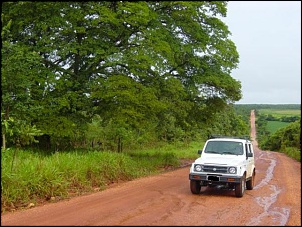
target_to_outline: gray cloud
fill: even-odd
[[[242,85],[243,99],[238,102],[244,104],[301,104],[301,1],[295,1],[229,1],[227,8],[227,17],[222,19],[228,27],[232,34],[230,38],[235,44],[240,57],[240,62],[238,68],[232,71],[232,76],[240,81]]]

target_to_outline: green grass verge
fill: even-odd
[[[120,181],[126,181],[150,175],[157,174],[168,169],[180,167],[181,159],[194,159],[198,157],[197,150],[202,148],[204,143],[199,143],[195,142],[188,145],[179,143],[175,144],[168,144],[155,149],[138,150],[121,153],[111,152],[89,151],[60,152],[48,156],[44,154],[30,150],[18,150],[8,149],[1,152],[1,211],[3,212],[15,209],[21,209],[32,203],[36,204],[47,201],[54,201],[89,192],[106,189],[108,185]]]

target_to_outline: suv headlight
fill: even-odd
[[[236,174],[237,170],[237,168],[235,167],[229,167],[228,170],[229,173],[232,174]]]
[[[194,167],[194,171],[199,172],[201,172],[203,170],[203,166],[199,164],[196,164]]]

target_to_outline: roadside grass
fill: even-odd
[[[193,142],[189,144],[178,143],[165,145],[158,148],[131,151],[120,153],[105,151],[84,151],[60,152],[49,155],[30,150],[20,150],[8,149],[1,152],[1,212],[11,211],[28,207],[31,203],[37,205],[47,201],[51,202],[64,199],[83,194],[106,189],[111,184],[121,181],[127,181],[146,176],[181,167],[181,159],[193,160],[198,157],[197,150],[202,149],[204,142]]]
[[[285,147],[282,152],[283,154],[284,152],[287,156],[292,158],[300,162],[301,162],[301,151],[294,147]]]
[[[190,163],[198,157],[197,150],[202,149],[204,141],[187,144],[178,143],[162,145],[157,148],[129,151],[120,153],[105,151],[84,151],[60,152],[48,155],[31,150],[21,150],[7,149],[1,152],[1,213],[28,208],[32,203],[35,206],[48,202],[54,202],[65,199],[84,194],[103,190],[115,183],[132,180],[138,178],[156,174],[181,167],[182,161],[185,160]],[[284,153],[300,162],[301,153],[294,148],[285,148]]]

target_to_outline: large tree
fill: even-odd
[[[148,128],[156,129],[159,138],[172,138],[185,133],[198,125],[205,125],[205,121],[210,121],[217,112],[223,109],[229,104],[241,99],[241,83],[231,77],[231,70],[237,67],[239,57],[234,44],[229,38],[230,32],[227,26],[218,18],[227,16],[227,2],[189,1],[145,1],[131,2],[125,1],[92,2],[2,2],[2,24],[12,23],[9,29],[10,34],[4,37],[3,42],[10,46],[11,50],[18,49],[18,51],[6,52],[7,57],[1,60],[5,67],[3,75],[6,82],[2,88],[4,95],[9,93],[9,85],[13,80],[8,69],[12,59],[18,59],[20,70],[15,74],[17,83],[27,87],[20,94],[30,94],[29,111],[39,107],[39,111],[28,112],[32,123],[36,124],[44,133],[56,138],[79,138],[84,135],[86,124],[96,113],[103,119],[103,123],[115,122],[122,128],[140,133]],[[10,107],[20,105],[21,100],[4,98],[1,111],[23,118],[20,114],[21,109],[16,112]],[[20,52],[31,56],[28,60],[35,58],[29,66],[19,58]],[[29,84],[21,82],[26,78]]]

